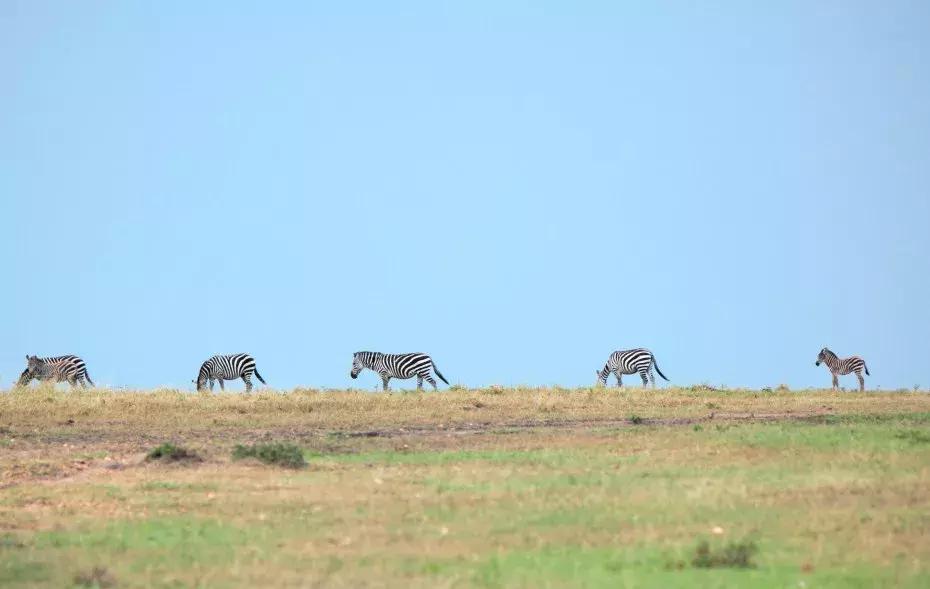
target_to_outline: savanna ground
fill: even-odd
[[[930,395],[924,392],[838,393],[817,390],[760,392],[696,388],[684,389],[494,389],[392,394],[305,390],[216,395],[163,391],[118,392],[101,390],[67,392],[36,388],[0,393],[0,586],[5,587],[676,587],[930,587]],[[233,460],[235,445],[280,442],[298,446],[308,465],[287,469],[253,459]],[[197,455],[184,460],[145,459],[152,448],[169,441]]]

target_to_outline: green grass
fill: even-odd
[[[930,442],[930,403],[914,396],[877,398],[871,413],[863,400],[830,395],[803,401],[811,406],[844,406],[855,411],[796,416],[798,399],[783,393],[703,392],[700,397],[660,397],[660,405],[650,410],[647,392],[598,393],[590,397],[600,413],[586,408],[589,391],[563,391],[566,401],[539,392],[539,413],[506,391],[460,393],[496,405],[484,428],[449,430],[459,414],[485,410],[457,396],[393,396],[381,415],[355,415],[348,420],[369,430],[315,429],[299,426],[299,414],[315,425],[324,409],[302,411],[317,398],[280,400],[287,422],[256,427],[248,421],[212,425],[204,408],[180,396],[170,432],[178,447],[195,447],[205,460],[178,469],[145,459],[151,440],[169,437],[159,422],[129,415],[112,428],[88,418],[56,432],[57,416],[43,430],[38,412],[8,404],[1,415],[13,443],[0,454],[0,586],[5,588],[94,586],[139,587],[369,586],[402,587],[930,587]],[[719,418],[663,423],[654,419],[701,415],[709,404],[740,414],[784,412],[786,418],[767,421]],[[312,459],[313,469],[259,468],[230,456],[229,448],[239,442],[242,455],[275,463]],[[111,401],[96,392],[84,400],[53,396],[46,415],[66,413],[88,401]],[[584,413],[584,421],[546,425],[552,407]],[[424,424],[428,414],[433,427],[410,430],[411,420]],[[634,426],[629,415],[641,415],[650,421]],[[156,399],[171,412],[170,394]],[[203,397],[205,407],[216,407],[216,399]]]

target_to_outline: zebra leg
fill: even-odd
[[[381,374],[381,375],[383,386],[383,391],[387,391],[389,390],[388,385],[390,378],[391,378],[389,374],[385,373]]]
[[[648,371],[649,381],[650,379],[651,386],[653,389],[656,387],[655,376],[653,371],[651,367],[650,367]]]
[[[838,377],[834,372],[832,375],[832,386],[833,390],[837,390],[839,386]]]
[[[647,373],[645,370],[641,370],[643,371],[640,371],[640,375],[643,382],[643,388],[647,387],[649,383]]]
[[[622,378],[621,373],[619,370],[615,372],[616,382],[617,380],[617,386],[618,388],[622,387]]]
[[[209,384],[209,388],[211,392],[214,390],[214,386],[215,382],[214,379],[210,378],[208,380]]]
[[[428,376],[425,376],[426,381],[433,386],[434,390],[438,390],[437,384],[435,380],[431,376],[427,375]]]
[[[225,390],[224,385],[224,381],[222,378],[218,378],[217,380],[219,384],[221,391],[223,391]]]
[[[76,387],[78,383],[76,377],[72,376],[67,379],[70,386],[75,387]]]
[[[245,374],[241,377],[245,383],[246,387],[246,393],[251,392],[252,388],[252,384],[250,379],[250,375]]]
[[[860,392],[864,392],[864,379],[860,371],[856,371],[856,375],[858,379],[860,387]]]
[[[423,386],[423,378],[421,375],[417,375],[417,390],[422,390]]]

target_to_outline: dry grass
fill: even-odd
[[[700,387],[650,390],[603,388],[573,389],[535,388],[456,390],[428,394],[408,393],[378,394],[355,391],[298,389],[287,392],[263,392],[249,395],[197,393],[169,390],[116,392],[102,389],[69,391],[49,389],[16,389],[0,396],[0,422],[27,427],[70,425],[69,420],[80,421],[82,425],[131,430],[144,421],[147,430],[204,427],[209,428],[290,427],[321,430],[353,430],[374,428],[431,427],[477,424],[543,424],[561,421],[610,421],[633,415],[643,418],[687,418],[735,415],[789,415],[881,413],[927,410],[928,396],[922,393],[835,393],[824,390],[764,393],[744,390],[709,391]]]
[[[0,397],[0,586],[63,587],[91,571],[103,570],[122,587],[179,586],[489,587],[714,585],[721,586],[925,586],[930,578],[930,496],[929,395],[919,394],[754,393],[750,391],[517,389],[386,395],[309,391],[214,396],[163,391],[132,393],[24,391]],[[274,469],[231,460],[234,445],[283,440],[300,445],[310,466],[301,470]],[[748,538],[754,543],[753,568],[699,570],[691,566],[696,547],[706,541],[709,556]],[[146,451],[169,439],[195,451],[204,461],[169,466],[145,461]]]

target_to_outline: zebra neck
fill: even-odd
[[[825,362],[832,370],[841,366],[842,362],[836,355],[831,353],[826,355]]]
[[[375,368],[379,366],[383,358],[383,354],[378,352],[366,352],[360,358],[363,365],[367,368],[371,369]]]

